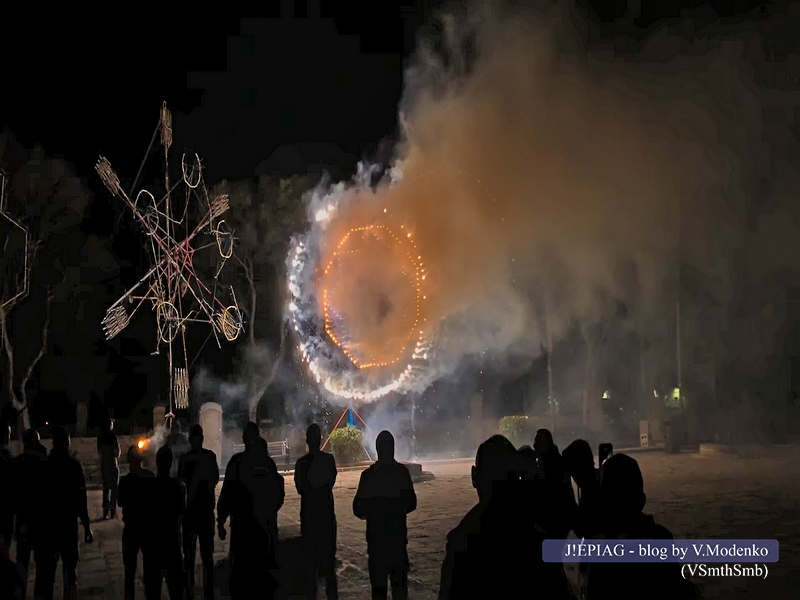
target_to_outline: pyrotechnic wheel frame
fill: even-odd
[[[172,115],[163,102],[158,123],[146,155],[146,159],[159,132],[163,150],[165,195],[159,200],[148,190],[139,190],[133,202],[121,186],[119,178],[106,158],[100,157],[95,168],[107,189],[125,204],[146,235],[153,266],[143,277],[108,309],[102,324],[107,339],[113,339],[125,329],[138,309],[146,302],[150,302],[156,317],[156,355],[164,345],[168,350],[170,383],[167,421],[170,426],[175,409],[186,409],[189,402],[189,360],[186,351],[186,328],[189,323],[205,323],[211,325],[211,332],[221,348],[219,333],[229,342],[236,341],[244,326],[232,287],[222,285],[219,276],[226,262],[233,254],[234,232],[219,228],[224,222],[218,218],[229,209],[228,197],[223,195],[210,200],[203,178],[201,158],[196,154],[192,154],[188,165],[186,152],[181,157],[181,178],[175,185],[170,184],[169,150],[172,144]],[[193,261],[195,251],[216,247],[219,255],[213,283],[207,286],[195,271]],[[185,192],[182,209],[178,202],[179,188]],[[197,248],[193,245],[204,236],[209,238]],[[224,250],[221,236],[227,236]],[[135,188],[139,178],[138,174],[131,188]],[[201,210],[189,210],[196,204]],[[193,217],[198,221],[189,226]]]

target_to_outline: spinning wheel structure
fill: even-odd
[[[131,288],[109,308],[102,322],[106,339],[112,339],[125,329],[138,309],[148,302],[156,316],[157,330],[156,355],[166,345],[169,361],[170,387],[167,425],[171,424],[174,409],[188,408],[189,368],[185,335],[187,325],[191,323],[209,324],[219,347],[221,336],[230,342],[237,339],[243,329],[243,318],[232,288],[217,283],[227,260],[233,255],[235,234],[220,217],[229,209],[228,195],[217,196],[212,201],[205,186],[200,158],[195,154],[188,156],[184,153],[181,160],[181,178],[172,185],[170,181],[169,151],[172,144],[172,124],[171,113],[164,102],[161,109],[160,119],[143,162],[143,167],[159,132],[163,150],[165,195],[157,200],[151,192],[143,189],[133,198],[122,189],[119,179],[107,159],[101,156],[95,168],[108,190],[125,204],[147,236],[146,243],[153,267]],[[202,250],[214,252],[218,257],[213,282],[204,283],[193,268],[194,253]]]

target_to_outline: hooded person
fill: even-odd
[[[387,579],[391,582],[392,598],[399,600],[407,598],[408,592],[407,515],[416,509],[417,501],[413,483],[408,468],[394,459],[395,440],[389,431],[383,431],[377,436],[376,445],[378,460],[362,473],[353,504],[354,515],[367,522],[366,533],[369,571],[373,599],[385,599],[388,593]]]

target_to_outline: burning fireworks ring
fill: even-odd
[[[412,389],[418,381],[426,381],[431,371],[428,357],[435,343],[433,334],[426,337],[422,333],[404,368],[396,366],[381,365],[378,369],[359,368],[357,364],[346,357],[344,350],[326,328],[330,320],[326,315],[324,290],[319,289],[315,275],[320,267],[320,250],[317,240],[323,235],[327,219],[336,208],[332,206],[324,211],[307,234],[294,238],[287,262],[289,296],[288,312],[294,329],[299,339],[299,352],[313,377],[326,393],[336,398],[369,402],[374,401],[392,392]],[[418,312],[412,331],[416,330],[419,318]],[[318,298],[323,298],[323,309],[319,305]],[[414,297],[419,301],[419,286]],[[375,225],[371,227],[382,227],[391,233],[388,227]],[[419,283],[417,271],[414,282]],[[356,230],[365,230],[368,226]]]

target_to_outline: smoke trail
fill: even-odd
[[[438,331],[435,358],[425,365],[424,376],[404,380],[397,390],[424,386],[434,378],[454,371],[463,356],[487,352],[498,355],[521,350],[535,356],[544,344],[542,317],[545,311],[556,339],[576,323],[604,318],[618,300],[625,303],[631,319],[647,324],[676,299],[678,263],[690,267],[706,293],[730,313],[736,293],[737,258],[748,234],[746,208],[758,181],[770,167],[762,141],[761,105],[753,93],[749,67],[726,47],[701,57],[676,58],[668,63],[657,61],[664,36],[654,38],[637,64],[585,52],[569,11],[560,5],[549,12],[517,9],[488,13],[479,6],[463,16],[445,15],[437,51],[425,39],[407,78],[401,118],[405,135],[390,177],[372,189],[366,182],[366,168],[351,186],[340,185],[315,193],[308,205],[313,227],[289,260],[291,274],[305,323],[316,310],[316,330],[322,328],[322,291],[337,282],[335,310],[345,313],[348,331],[375,331],[379,305],[406,306],[410,304],[408,284],[392,275],[391,253],[367,252],[368,245],[330,277],[311,271],[334,262],[342,240],[352,229],[386,224],[396,233],[411,233],[426,274],[421,328],[426,336]],[[378,336],[360,338],[361,346],[378,347],[382,340],[417,337],[398,316],[377,328]],[[792,260],[774,250],[771,256],[754,252],[752,273],[774,273]],[[780,231],[774,222],[768,231],[785,241],[797,228],[784,222]],[[337,359],[328,355],[318,378],[332,377]],[[307,344],[301,351],[313,363],[323,350]],[[296,268],[302,250],[306,263]]]

